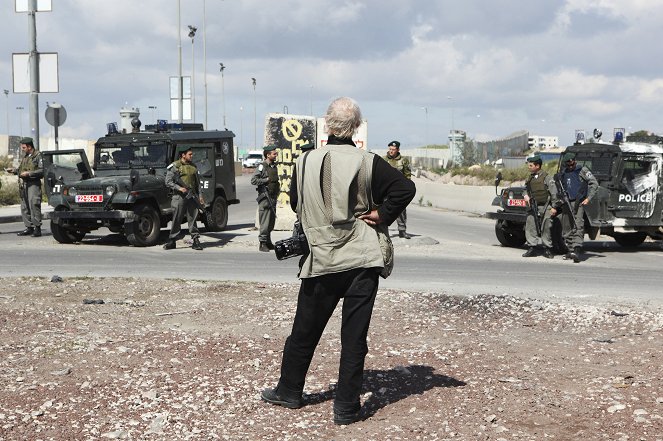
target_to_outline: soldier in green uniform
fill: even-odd
[[[523,257],[532,257],[536,255],[536,248],[540,243],[543,247],[543,255],[547,258],[552,259],[552,217],[555,211],[554,206],[557,202],[556,188],[552,177],[542,170],[542,159],[537,155],[527,158],[527,165],[531,174],[526,181],[527,191],[524,196],[530,207],[534,201],[538,210],[537,215],[540,223],[541,235],[538,234],[535,222],[534,213],[528,210],[525,228],[526,241],[529,248],[523,255]]]
[[[393,141],[388,144],[388,150],[387,155],[383,157],[390,165],[400,171],[406,178],[411,179],[411,172],[410,163],[408,159],[401,156],[400,151],[400,141]],[[397,224],[400,238],[410,239],[411,237],[407,232],[406,224],[407,218],[406,210],[403,210],[397,219]]]
[[[21,212],[23,221],[26,228],[17,235],[24,236],[40,237],[42,234],[41,229],[42,221],[41,208],[42,194],[41,179],[43,176],[43,169],[42,154],[34,149],[33,139],[29,137],[25,137],[20,140],[20,145],[21,149],[24,154],[17,170],[12,168],[7,169],[8,173],[18,174],[19,188],[21,200]]]
[[[560,211],[564,239],[569,252],[563,258],[567,260],[573,260],[575,264],[580,262],[584,237],[584,208],[596,194],[598,190],[598,183],[596,179],[588,168],[584,166],[577,165],[574,153],[570,152],[564,154],[562,161],[565,167],[565,169],[559,173],[561,183],[568,195],[573,212],[571,212],[559,202],[558,207],[553,210],[553,215]],[[570,217],[575,217],[575,223],[577,227],[574,227]]]
[[[199,195],[199,182],[197,169],[196,165],[192,162],[193,156],[192,148],[184,148],[179,151],[180,158],[168,166],[165,181],[166,186],[173,191],[171,205],[174,210],[173,219],[169,236],[168,242],[162,247],[167,250],[176,248],[176,241],[181,231],[181,226],[184,214],[187,214],[189,233],[193,240],[192,249],[197,250],[203,250],[199,240],[200,235],[196,223],[198,212],[198,208],[195,200],[187,196],[191,192],[195,195]],[[204,203],[203,199],[199,196],[194,196],[200,198],[200,204]]]
[[[280,190],[280,185],[276,165],[276,160],[278,153],[275,145],[270,145],[263,148],[263,155],[265,159],[256,169],[251,180],[251,184],[256,186],[258,193],[257,201],[259,210],[258,213],[260,228],[259,233],[259,251],[269,252],[275,248],[271,240],[271,233],[274,229],[276,214],[276,203]]]

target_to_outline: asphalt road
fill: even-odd
[[[661,242],[646,242],[635,250],[622,249],[610,237],[586,243],[586,259],[578,265],[557,256],[552,261],[541,257],[525,259],[521,257],[523,250],[501,247],[495,238],[492,221],[475,215],[412,205],[408,209],[408,229],[415,236],[410,240],[393,237],[396,251],[396,266],[391,277],[381,282],[381,288],[440,292],[465,295],[486,294],[504,294],[541,299],[551,299],[613,305],[616,309],[620,303],[650,304],[653,308],[663,306],[663,270],[663,247]],[[238,179],[238,196],[243,203],[230,207],[229,228],[221,233],[203,234],[204,251],[196,251],[182,247],[179,241],[177,250],[165,251],[160,247],[136,248],[129,246],[122,236],[101,230],[87,236],[82,244],[64,245],[53,240],[46,221],[42,238],[18,237],[14,234],[24,227],[19,223],[0,224],[0,276],[91,276],[167,278],[189,278],[205,280],[234,280],[296,283],[297,259],[277,261],[272,253],[257,252],[257,231],[252,229],[255,217],[255,191],[249,184],[249,174]],[[289,236],[290,231],[275,232],[275,240]],[[168,233],[164,228],[161,239],[165,242]]]

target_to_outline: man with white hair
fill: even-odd
[[[308,253],[303,260],[299,276],[302,280],[291,334],[285,341],[279,382],[276,387],[262,391],[262,400],[295,410],[303,405],[302,395],[306,377],[314,352],[327,323],[339,301],[343,297],[341,337],[341,355],[334,407],[334,422],[342,426],[360,420],[360,397],[365,359],[368,349],[366,341],[380,275],[386,277],[391,269],[391,247],[380,241],[378,229],[393,222],[415,196],[415,184],[380,157],[357,148],[351,139],[362,122],[361,110],[354,100],[344,97],[332,101],[325,116],[328,138],[326,146],[302,154],[297,160],[290,187],[291,206],[297,213],[308,241]]]

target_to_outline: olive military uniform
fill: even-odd
[[[31,234],[35,236],[41,235],[42,216],[41,212],[42,192],[41,179],[43,176],[43,163],[41,153],[34,149],[30,154],[25,154],[21,160],[18,170],[14,172],[20,177],[18,178],[21,201],[21,211],[22,219],[26,229],[18,235],[26,235]],[[32,138],[22,138],[19,143],[28,145],[34,148]],[[28,177],[23,177],[20,175],[25,172],[28,172]]]
[[[251,184],[256,186],[258,193],[257,201],[258,205],[259,234],[258,238],[261,245],[260,249],[264,251],[267,249],[273,249],[273,244],[271,240],[271,233],[274,229],[276,214],[276,204],[280,191],[280,184],[277,170],[276,163],[265,159],[256,169],[251,180]],[[265,152],[271,152],[275,150],[276,146],[267,146],[263,148]]]
[[[192,190],[195,194],[199,194],[199,184],[197,171],[197,167],[192,163],[186,163],[180,159],[168,166],[165,180],[166,186],[173,191],[171,206],[174,210],[173,219],[168,241],[164,249],[174,248],[174,244],[178,237],[181,231],[181,225],[185,214],[187,215],[189,232],[193,240],[193,249],[202,249],[199,243],[199,231],[196,224],[198,209],[195,200],[186,197],[186,195],[179,190],[183,187]]]
[[[399,151],[396,156],[391,156],[388,154],[383,157],[390,165],[400,171],[406,178],[411,179],[411,169],[409,160],[402,156]],[[397,222],[399,236],[409,239],[410,237],[406,232],[407,214],[405,208],[398,217]],[[392,141],[387,145],[400,148],[400,142],[396,141]]]
[[[526,185],[531,189],[530,200],[534,200],[537,205],[541,228],[541,236],[538,235],[533,213],[528,210],[525,229],[525,233],[527,245],[531,248],[542,245],[546,251],[552,249],[552,216],[550,209],[553,205],[553,201],[556,200],[556,191],[554,182],[552,176],[548,175],[546,171],[541,170],[532,174],[527,178]]]

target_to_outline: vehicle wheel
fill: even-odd
[[[495,226],[495,233],[497,238],[501,245],[509,247],[521,247],[525,242],[525,237],[524,230],[519,232],[512,229],[507,228],[507,223],[502,220],[497,220]]]
[[[125,229],[125,233],[128,241],[134,246],[139,247],[152,246],[156,244],[158,240],[161,225],[159,215],[155,209],[151,205],[145,204],[141,204],[134,209],[135,219],[131,222],[126,224]]]
[[[205,212],[205,216],[204,223],[208,231],[214,232],[223,230],[226,228],[228,220],[228,212],[226,199],[221,196],[217,196],[211,205]]]
[[[55,240],[61,243],[69,244],[71,243],[80,242],[84,237],[86,233],[67,229],[52,221],[51,220],[50,226],[51,232]]]
[[[646,238],[647,238],[647,234],[643,232],[634,232],[632,233],[614,233],[613,237],[618,244],[623,247],[636,247],[643,243]]]

